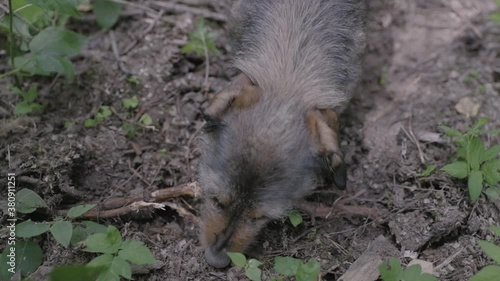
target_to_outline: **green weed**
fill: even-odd
[[[274,270],[280,275],[272,277],[272,281],[284,280],[285,277],[295,277],[295,280],[300,281],[317,281],[320,273],[320,266],[317,260],[313,259],[306,263],[299,259],[288,257],[276,257],[274,260]],[[248,259],[242,254],[229,252],[228,255],[235,266],[245,269],[245,274],[251,281],[260,281],[262,278],[262,271],[260,267],[263,263],[255,259]]]
[[[415,264],[405,269],[404,270],[399,260],[395,258],[390,258],[389,261],[382,263],[379,267],[379,272],[383,281],[435,281],[439,280],[433,275],[428,273],[422,273],[422,268],[419,264]]]
[[[500,152],[500,145],[495,145],[489,148],[485,148],[483,141],[478,137],[487,134],[499,135],[500,131],[499,129],[488,131],[480,129],[487,123],[487,118],[480,118],[472,128],[468,128],[466,134],[446,126],[441,126],[446,134],[454,138],[458,148],[455,161],[445,166],[441,169],[453,177],[460,179],[468,179],[468,187],[470,198],[474,202],[479,198],[484,186],[488,185],[487,194],[498,197],[498,184],[500,181],[500,159],[497,157]]]
[[[484,253],[494,261],[494,265],[489,265],[483,268],[472,277],[469,281],[490,281],[497,280],[500,275],[500,246],[496,245],[493,243],[481,240],[477,242],[482,249]],[[497,237],[500,237],[500,226],[493,226],[489,228]]]

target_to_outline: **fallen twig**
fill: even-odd
[[[173,205],[169,202],[162,202],[168,199],[183,196],[199,197],[201,193],[198,183],[195,182],[158,190],[150,194],[150,198],[146,198],[142,195],[135,195],[127,197],[117,198],[112,198],[101,203],[98,206],[99,210],[91,210],[82,215],[83,218],[109,218],[124,215],[140,209],[153,207],[162,209],[166,206],[170,207],[178,211],[179,215],[191,218],[193,221],[197,221],[191,213],[186,209],[177,205],[178,204]],[[62,216],[66,216],[69,210],[61,210],[57,213]]]

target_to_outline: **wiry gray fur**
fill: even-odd
[[[364,6],[361,0],[247,0],[236,2],[229,26],[233,48],[234,66],[249,77],[262,91],[262,96],[256,104],[242,110],[230,110],[209,126],[202,139],[202,154],[198,178],[206,200],[202,214],[203,228],[202,233],[207,241],[205,256],[209,264],[218,267],[225,267],[229,262],[223,251],[234,249],[232,245],[240,245],[239,251],[246,251],[258,231],[270,220],[282,217],[292,205],[312,191],[319,176],[321,163],[314,151],[314,140],[310,134],[305,120],[307,111],[314,108],[333,108],[341,105],[348,100],[360,74],[359,57],[364,47]],[[249,214],[257,209],[265,215],[256,221],[249,218]],[[230,202],[220,207],[220,198],[230,198]],[[244,232],[252,232],[250,242]],[[211,233],[208,229],[215,229],[216,233]]]
[[[333,108],[345,103],[351,96],[351,92],[358,80],[360,73],[359,59],[365,44],[364,28],[365,14],[365,6],[363,0],[248,0],[246,1],[237,1],[233,7],[231,20],[229,24],[234,56],[234,66],[246,74],[266,92],[276,95],[301,96],[306,107]]]

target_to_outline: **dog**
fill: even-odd
[[[228,23],[232,57],[232,66],[239,71],[228,87],[216,95],[203,113],[207,121],[200,144],[201,156],[197,179],[202,189],[204,201],[201,211],[201,238],[207,263],[215,268],[223,268],[229,265],[228,251],[248,253],[263,227],[270,221],[282,218],[294,205],[312,192],[320,183],[334,185],[341,189],[346,188],[346,169],[339,143],[337,111],[349,101],[361,75],[361,58],[365,45],[364,29],[366,18],[366,6],[362,0],[240,0],[234,3]]]

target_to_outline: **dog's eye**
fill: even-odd
[[[216,197],[212,197],[211,199],[213,203],[217,208],[221,210],[225,210],[226,208],[226,206],[220,202],[218,198]]]

